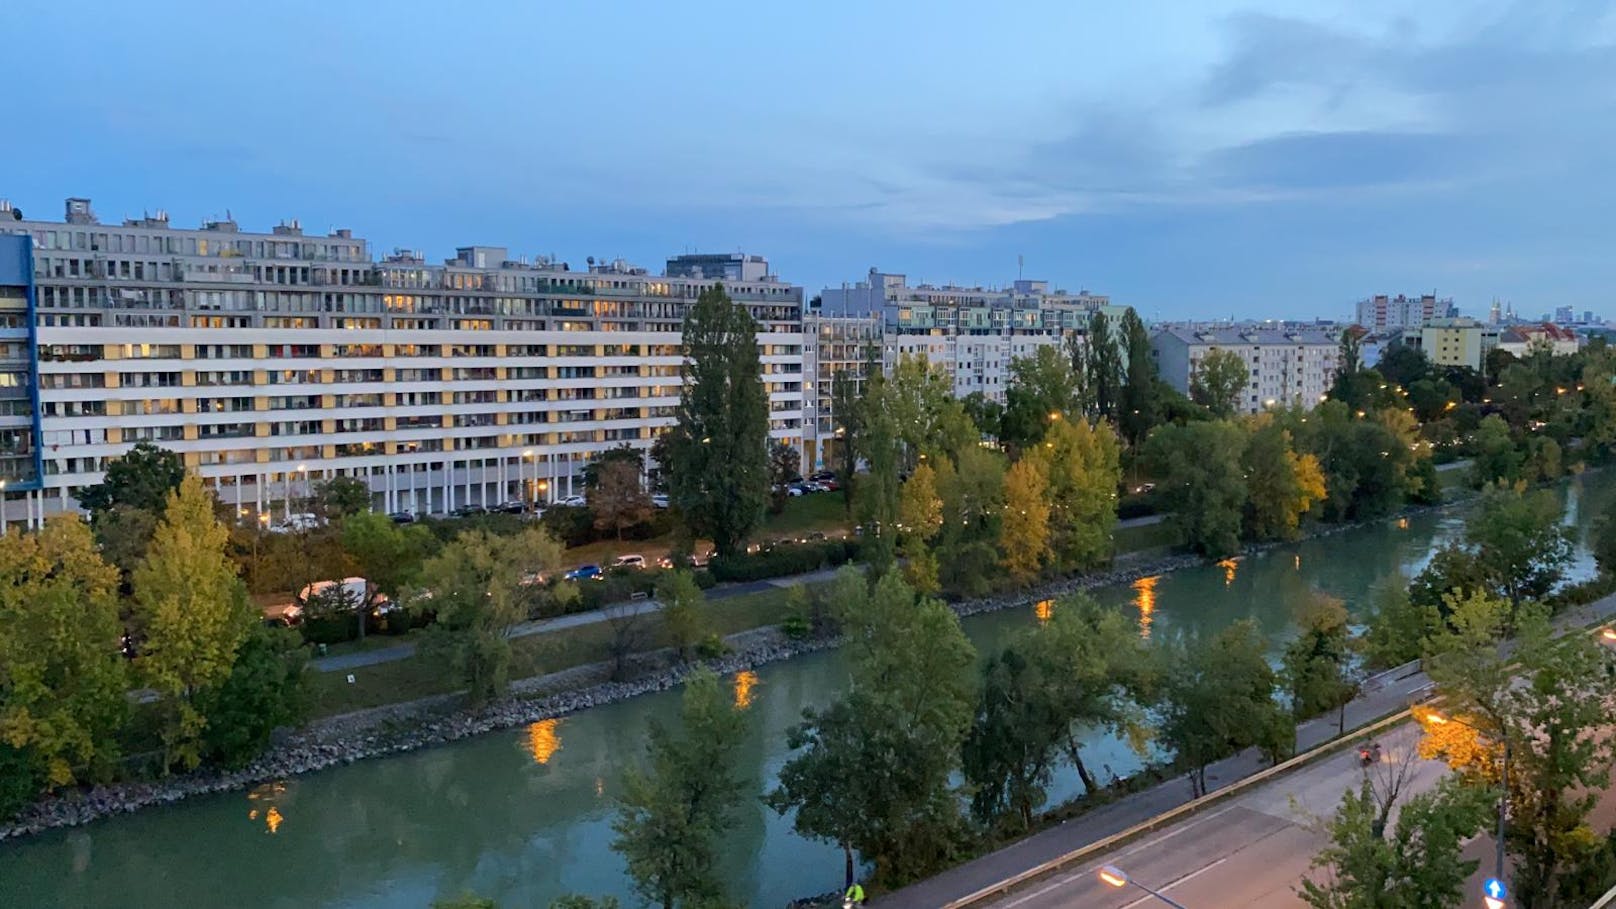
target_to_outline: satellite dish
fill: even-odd
[[[12,208],[12,216],[13,220],[19,221],[23,219],[23,211],[19,208]]]
[[[595,264],[596,259],[592,255],[587,257],[587,264],[591,266]]]

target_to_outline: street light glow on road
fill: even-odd
[[[1128,878],[1125,872],[1120,869],[1110,865],[1106,865],[1100,869],[1098,873],[1101,880],[1113,887],[1120,888],[1124,886],[1128,883]]]

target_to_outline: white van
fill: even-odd
[[[311,598],[319,597],[334,587],[340,586],[345,596],[355,604],[355,608],[363,606],[366,601],[367,591],[367,580],[361,577],[348,577],[339,581],[329,580],[315,582],[305,586],[297,595],[296,600],[299,605],[306,605]]]

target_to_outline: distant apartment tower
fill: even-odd
[[[1153,333],[1151,344],[1161,378],[1186,395],[1206,355],[1217,349],[1235,352],[1246,364],[1251,378],[1237,399],[1237,411],[1254,414],[1270,408],[1298,405],[1309,409],[1321,401],[1332,385],[1339,366],[1339,332],[1316,329],[1287,330],[1238,326],[1206,329],[1166,328]]]
[[[279,520],[316,482],[339,475],[365,481],[382,511],[438,512],[517,499],[552,501],[581,490],[581,471],[592,458],[619,445],[645,450],[674,420],[681,389],[681,321],[698,296],[718,281],[754,317],[772,439],[799,446],[802,436],[802,288],[774,279],[761,256],[678,257],[734,265],[724,275],[655,275],[617,260],[575,271],[564,261],[514,259],[502,246],[462,246],[450,260],[431,264],[419,252],[401,251],[378,259],[349,230],[307,236],[294,220],[264,232],[246,232],[228,219],[185,230],[158,216],[99,224],[87,199],[73,199],[62,223],[0,216],[0,437],[17,457],[0,448],[0,472],[8,499],[22,491],[31,523],[50,511],[70,510],[78,490],[101,481],[108,462],[143,440],[171,449],[246,520]]]
[[[863,399],[869,376],[882,369],[882,327],[879,315],[840,315],[825,312],[821,306],[808,308],[803,319],[803,415],[804,441],[803,464],[808,470],[834,466],[837,447],[847,444],[845,415],[837,413],[834,387],[838,375],[845,376],[854,400]]]
[[[1467,367],[1474,370],[1481,370],[1487,353],[1499,344],[1501,328],[1496,325],[1487,325],[1470,318],[1447,318],[1435,320],[1421,327],[1405,329],[1402,343],[1421,349],[1433,365]]]
[[[1458,314],[1452,298],[1438,299],[1433,293],[1412,297],[1400,294],[1394,297],[1386,295],[1376,295],[1358,302],[1356,308],[1356,322],[1373,333],[1389,329],[1412,328],[1423,326],[1434,319],[1451,318]]]
[[[1568,305],[1564,305],[1556,307],[1553,322],[1559,325],[1570,325],[1575,323],[1575,317],[1573,307]]]
[[[736,253],[732,254],[686,254],[669,258],[666,263],[665,274],[670,277],[715,280],[726,282],[750,282],[767,280],[769,272],[768,261],[762,256]]]

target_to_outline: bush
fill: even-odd
[[[1616,576],[1602,575],[1579,583],[1567,586],[1549,597],[1549,604],[1554,612],[1558,612],[1565,609],[1588,604],[1616,592]]]
[[[693,572],[694,579],[700,589],[707,590],[715,586],[717,582],[711,571],[706,568],[700,568]]]
[[[783,545],[767,551],[712,558],[709,566],[712,576],[719,582],[744,582],[804,573],[848,563],[857,557],[859,546],[856,541],[825,541],[816,543]]]
[[[800,640],[808,637],[812,630],[812,624],[806,616],[794,615],[786,618],[779,627],[782,633],[793,640]]]
[[[1147,492],[1126,495],[1119,499],[1117,509],[1117,520],[1125,520],[1157,514],[1161,509],[1160,495],[1154,490]]]
[[[307,617],[299,627],[305,642],[313,644],[334,644],[354,640],[358,637],[357,620],[353,614],[335,614],[329,615]]]
[[[616,569],[608,571],[600,581],[582,581],[577,584],[581,595],[569,611],[589,611],[599,609],[606,605],[631,599],[635,593],[652,594],[664,572],[660,569]]]
[[[698,657],[703,660],[711,660],[721,658],[729,653],[730,649],[724,642],[720,636],[715,633],[710,633],[697,644],[695,650]]]
[[[616,533],[595,528],[593,514],[589,508],[557,505],[548,507],[539,522],[567,547],[581,546],[598,540],[616,539]],[[667,509],[655,509],[648,520],[624,529],[622,535],[625,540],[645,540],[662,536],[672,531],[672,518]]]

